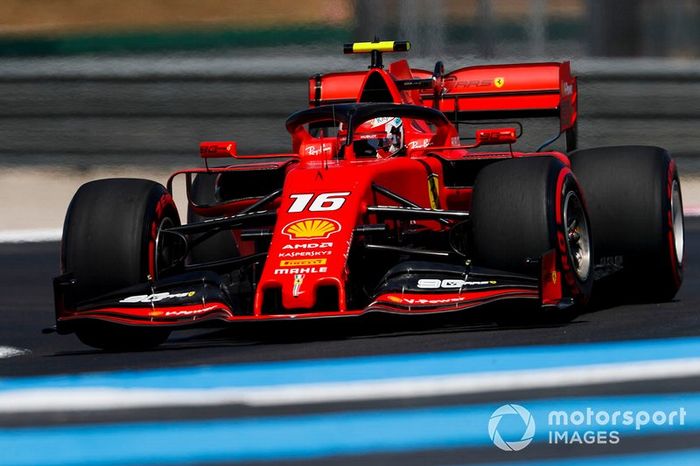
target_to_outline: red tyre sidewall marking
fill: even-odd
[[[556,210],[557,241],[563,278],[569,290],[574,298],[578,298],[583,295],[582,290],[577,285],[578,281],[575,275],[569,256],[567,248],[566,231],[566,225],[563,224],[563,208],[564,188],[568,178],[573,178],[573,172],[568,168],[563,168],[558,175],[556,186]]]
[[[674,230],[672,206],[673,188],[673,182],[675,178],[676,170],[676,165],[674,160],[671,160],[668,166],[666,179],[667,211],[666,219],[668,246],[669,244],[669,255],[674,282],[676,286],[680,286],[681,282],[681,272],[682,264],[679,264],[678,258],[676,253],[675,244]]]
[[[174,206],[174,202],[170,193],[163,193],[155,206],[155,216],[150,226],[148,249],[148,273],[152,278],[156,278],[155,261],[155,254],[156,240],[160,223],[165,215],[166,209],[171,206]]]

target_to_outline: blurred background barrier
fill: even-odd
[[[242,55],[217,56],[187,55],[163,58],[145,56],[100,58],[72,57],[4,60],[0,65],[0,156],[5,164],[48,164],[89,165],[154,164],[171,167],[197,163],[198,141],[235,139],[243,153],[289,150],[290,142],[283,123],[289,114],[307,106],[307,78],[313,73],[344,69],[363,69],[367,57],[341,58],[338,46],[336,55],[305,55],[301,51],[276,58],[274,50],[267,51],[264,58]],[[700,144],[700,61],[681,61],[670,59],[619,60],[587,58],[573,61],[574,72],[579,75],[580,147],[614,144],[654,144],[666,147],[681,158],[694,157]],[[444,60],[448,69],[482,62],[469,57],[453,57]],[[410,62],[431,70],[434,61],[419,58]]]

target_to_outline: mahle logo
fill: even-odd
[[[525,408],[516,404],[508,404],[500,407],[494,411],[489,420],[488,429],[489,435],[495,446],[504,451],[520,451],[529,445],[534,437],[536,428],[534,419],[530,412]],[[518,416],[522,422],[522,434],[520,440],[504,440],[499,430],[499,425],[504,417],[509,417],[511,416]]]

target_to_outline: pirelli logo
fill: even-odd
[[[319,258],[315,259],[303,259],[287,260],[283,260],[279,263],[281,267],[291,267],[306,266],[310,266],[325,265],[327,262],[327,258]]]

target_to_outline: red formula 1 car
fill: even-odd
[[[465,67],[446,74],[438,61],[433,72],[410,68],[404,59],[383,68],[382,52],[408,50],[408,42],[372,42],[346,45],[346,52],[372,54],[369,70],[312,76],[309,82],[310,108],[292,114],[285,123],[293,141],[290,153],[248,156],[237,154],[235,142],[202,142],[201,157],[230,159],[227,166],[186,170],[172,175],[166,187],[144,179],[108,179],[87,183],[75,194],[66,216],[62,246],[62,273],[54,282],[58,332],[75,333],[86,344],[101,348],[137,348],[160,344],[173,329],[208,323],[355,316],[371,312],[422,314],[464,310],[500,301],[517,300],[555,311],[587,303],[594,279],[609,276],[620,295],[644,292],[644,299],[663,300],[673,298],[682,281],[684,233],[680,184],[674,162],[664,149],[642,146],[622,146],[576,150],[577,84],[567,62]],[[547,143],[532,153],[512,150],[523,130],[519,124],[494,125],[493,120],[556,116],[567,151],[546,150]],[[175,176],[185,177],[189,202],[186,224],[182,224],[171,195]],[[467,121],[478,126],[467,138],[459,135]]]

